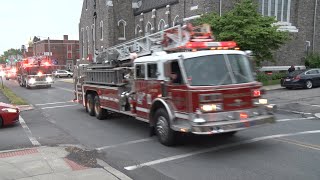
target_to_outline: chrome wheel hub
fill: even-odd
[[[307,88],[312,88],[312,82],[311,81],[307,81]]]

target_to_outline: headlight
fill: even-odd
[[[46,77],[46,82],[52,82],[53,81],[52,77]]]
[[[12,113],[16,113],[19,111],[17,109],[11,108],[3,108],[2,111]]]
[[[29,81],[30,84],[34,84],[36,82],[35,78],[30,78]]]
[[[266,99],[254,99],[253,102],[254,105],[264,105],[268,104],[268,100]]]
[[[223,108],[222,104],[202,104],[200,107],[201,111],[204,112],[209,112],[222,111],[223,109]]]

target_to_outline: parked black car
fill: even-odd
[[[297,70],[293,72],[290,73],[281,79],[281,86],[289,89],[294,88],[305,88],[310,89],[317,86],[320,86],[320,69],[308,69],[306,70]]]

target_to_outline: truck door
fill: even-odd
[[[188,105],[189,103],[188,88],[185,83],[183,78],[181,69],[177,60],[169,62],[168,63],[170,64],[166,64],[165,69],[167,76],[169,76],[170,80],[167,86],[168,88],[168,95],[169,97],[172,101],[175,107],[175,111],[179,112],[184,113],[188,112],[189,108]]]
[[[146,78],[147,71],[145,62],[140,64],[135,64],[135,85],[136,99],[137,103],[136,108],[137,116],[141,118],[148,119],[149,112],[147,100],[148,88],[148,84]]]

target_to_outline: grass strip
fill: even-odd
[[[9,100],[11,104],[18,105],[28,105],[28,103],[22,98],[18,96],[10,89],[4,85],[3,88],[0,86],[0,89],[3,93]]]
[[[276,80],[270,80],[261,82],[263,83],[263,86],[273,85],[277,85],[280,84],[280,79]]]

